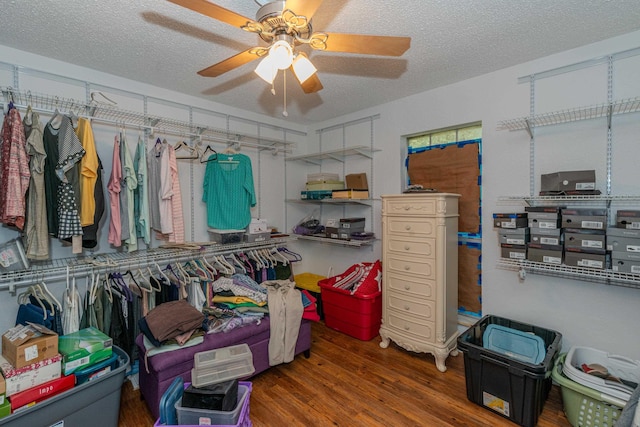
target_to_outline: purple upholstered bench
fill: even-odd
[[[181,376],[185,382],[191,382],[191,373],[195,353],[244,343],[248,344],[252,352],[255,375],[269,368],[268,347],[270,335],[269,318],[265,317],[259,324],[252,324],[237,328],[227,333],[205,334],[204,341],[200,344],[165,353],[157,354],[147,358],[145,366],[145,352],[142,335],[137,336],[136,341],[139,351],[139,383],[142,396],[145,400],[154,418],[159,418],[159,403],[162,395],[177,376]],[[311,345],[311,322],[303,318],[295,350],[296,355],[304,352],[305,356],[309,358]]]

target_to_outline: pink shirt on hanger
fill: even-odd
[[[110,219],[108,237],[108,242],[117,247],[121,247],[121,229],[120,206],[120,201],[119,194],[121,190],[120,184],[122,177],[122,166],[120,160],[120,145],[117,135],[114,139],[114,145],[112,169],[107,188],[109,193],[110,209],[111,214]]]

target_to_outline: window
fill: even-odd
[[[475,316],[481,315],[481,204],[481,156],[482,124],[475,123],[436,130],[406,137],[408,154],[406,162],[407,184],[419,184],[426,188],[433,188],[438,191],[461,194],[459,201],[459,209],[460,213],[458,229],[459,248],[458,253],[458,279],[459,283],[458,298],[459,313]]]

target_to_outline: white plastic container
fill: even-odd
[[[255,372],[252,353],[248,345],[245,343],[238,345],[215,349],[207,351],[199,352],[194,355],[194,367],[191,374],[192,380],[193,387],[201,387],[234,379],[246,378]]]
[[[610,375],[638,384],[640,384],[640,361],[634,360],[623,356],[611,354],[603,351],[588,347],[574,346],[568,351],[563,368],[563,373],[569,378],[576,382],[627,402],[633,392],[633,388],[626,387],[613,380],[607,380],[584,372],[581,367],[584,364],[599,364],[607,368]]]

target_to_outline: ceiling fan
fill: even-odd
[[[261,57],[262,58],[255,71],[264,80],[272,84],[279,70],[291,69],[298,80],[305,93],[315,93],[323,88],[312,63],[304,52],[294,50],[298,45],[308,44],[312,49],[339,52],[391,56],[400,56],[409,48],[411,39],[407,37],[400,37],[318,32],[312,30],[311,19],[323,0],[292,0],[267,2],[254,0],[261,6],[256,15],[256,20],[250,19],[206,0],[168,0],[171,2],[244,30],[258,34],[268,45],[253,47],[199,71],[200,76],[216,77]]]

